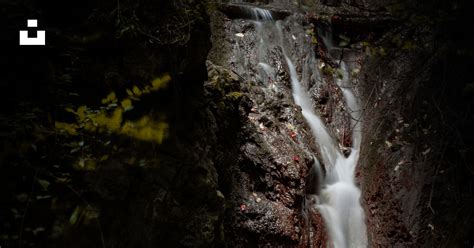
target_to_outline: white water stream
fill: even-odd
[[[303,116],[309,125],[320,151],[327,173],[322,182],[320,194],[317,198],[315,207],[320,211],[325,221],[333,247],[338,248],[367,247],[367,239],[364,212],[360,204],[360,191],[354,183],[355,169],[358,161],[361,141],[360,114],[360,108],[359,101],[352,91],[349,69],[345,62],[341,60],[340,69],[343,78],[335,77],[338,86],[342,91],[346,105],[350,111],[352,131],[352,145],[350,154],[347,158],[339,149],[334,138],[329,133],[323,121],[315,112],[307,89],[299,78],[304,78],[304,75],[299,76],[291,59],[285,47],[285,35],[292,35],[284,33],[281,20],[274,23],[270,11],[258,8],[250,8],[250,12],[256,21],[257,38],[259,42],[257,50],[257,57],[261,73],[260,77],[274,79],[275,71],[265,59],[272,47],[280,47],[291,77],[291,84],[295,103],[301,107]],[[313,54],[310,67],[318,71]],[[307,53],[313,53],[312,49],[308,49]],[[313,172],[322,170],[318,168]],[[293,40],[297,40],[293,34]]]

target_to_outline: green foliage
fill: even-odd
[[[336,69],[336,77],[339,79],[343,79],[343,73],[342,69],[338,69],[337,71]]]
[[[388,54],[387,53],[386,49],[382,46],[374,46],[370,43],[366,41],[362,41],[364,42],[361,42],[362,47],[366,48],[365,49],[365,54],[368,56],[377,56],[384,57]]]
[[[311,43],[315,45],[317,45],[318,44],[318,40],[315,34],[313,29],[309,29],[305,32],[311,37]]]
[[[134,101],[139,101],[142,96],[166,87],[167,84],[171,79],[169,75],[164,76],[156,78],[148,85],[142,88],[135,86],[131,89],[126,90],[128,97],[121,100],[117,98],[115,92],[109,93],[106,98],[102,99],[101,102],[104,106],[97,110],[92,109],[86,106],[80,106],[75,110],[71,108],[66,108],[67,111],[75,115],[76,122],[72,123],[55,122],[55,128],[62,134],[75,136],[87,132],[91,133],[98,132],[112,133],[129,136],[140,140],[158,142],[160,145],[167,134],[168,124],[163,121],[155,121],[146,116],[142,117],[137,121],[124,120],[123,113],[132,110]],[[78,166],[82,168],[95,167],[91,165],[88,166],[84,161]]]
[[[324,75],[333,76],[335,72],[335,70],[331,65],[325,64],[326,65],[322,66],[321,70]]]
[[[243,95],[244,93],[238,91],[235,91],[231,92],[227,94],[226,93],[226,98],[228,98],[232,100],[236,100],[240,99]]]
[[[339,45],[339,46],[343,47],[347,47],[350,43],[350,38],[344,35],[339,35],[340,40]]]

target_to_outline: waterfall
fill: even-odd
[[[254,19],[261,21],[273,21],[273,18],[270,11],[268,10],[256,7],[252,8],[250,10]]]
[[[276,47],[280,48],[289,71],[294,102],[301,107],[303,116],[310,127],[319,149],[326,171],[325,179],[320,179],[320,184],[315,191],[319,193],[313,206],[319,210],[323,217],[327,227],[331,241],[336,248],[356,247],[367,247],[367,239],[364,213],[360,203],[360,191],[354,183],[355,169],[358,161],[361,142],[360,109],[359,101],[352,90],[349,69],[344,60],[340,64],[340,69],[342,76],[335,78],[338,87],[342,91],[346,106],[350,111],[352,131],[352,146],[348,158],[339,150],[337,142],[331,135],[322,120],[315,112],[310,98],[307,92],[308,90],[302,82],[304,75],[299,76],[291,58],[287,51],[284,40],[285,34],[283,30],[281,21],[274,22],[270,11],[258,8],[251,8],[250,11],[255,22],[258,42],[257,47],[257,63],[261,73],[260,77],[275,80],[275,71],[270,65],[268,59],[271,47]],[[320,163],[316,161],[313,166],[312,173],[318,173],[317,177],[321,177]],[[313,54],[307,68],[317,70],[316,61]],[[310,48],[307,53],[314,53]],[[296,40],[295,36],[291,37]]]

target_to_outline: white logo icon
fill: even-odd
[[[20,30],[20,39],[19,41],[20,45],[45,45],[45,38],[46,34],[45,30],[38,30],[36,34],[36,37],[28,37],[28,31],[26,30]],[[31,28],[32,27],[37,27],[39,22],[35,19],[28,19],[27,22],[27,26]]]

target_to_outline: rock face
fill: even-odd
[[[222,95],[227,98],[237,97],[243,105],[240,119],[241,129],[237,130],[239,143],[235,150],[237,159],[231,164],[227,164],[217,167],[222,168],[219,174],[231,177],[219,182],[230,186],[224,193],[229,204],[225,213],[224,228],[227,242],[233,246],[241,246],[246,247],[260,245],[274,246],[279,245],[289,245],[293,246],[299,243],[302,231],[301,205],[304,194],[304,179],[311,160],[308,151],[303,149],[299,143],[303,142],[311,143],[311,137],[300,116],[291,110],[296,107],[290,100],[291,94],[287,92],[286,105],[276,101],[280,99],[274,94],[268,96],[261,87],[257,86],[258,82],[247,81],[227,67],[218,66],[209,61],[209,87],[211,92],[223,85],[212,81],[223,78],[229,86]],[[233,33],[225,33],[226,37],[214,37],[214,44],[229,44],[226,39],[233,39]],[[213,50],[221,56],[227,56],[222,52],[227,50]],[[231,75],[227,81],[225,75]],[[227,20],[226,26],[232,21]],[[294,124],[287,123],[290,119]]]
[[[230,20],[221,15],[215,15],[214,19],[213,42],[214,46],[209,56],[212,69],[209,74],[210,80],[221,77],[226,74],[233,74],[239,80],[229,82],[234,88],[225,93],[230,96],[239,94],[246,97],[247,112],[242,113],[241,118],[242,127],[239,133],[240,142],[238,146],[236,163],[223,166],[223,170],[226,175],[231,174],[231,179],[226,180],[230,185],[229,189],[224,192],[229,205],[225,215],[224,226],[227,240],[234,246],[247,246],[265,245],[269,246],[298,244],[301,231],[299,210],[304,194],[304,180],[310,160],[309,154],[298,145],[299,142],[309,142],[311,138],[303,124],[302,117],[291,109],[296,107],[290,100],[291,95],[287,89],[279,98],[276,93],[265,92],[260,82],[248,78],[253,73],[235,67],[244,66],[237,61],[231,66],[231,59],[236,60],[240,59],[255,63],[255,59],[249,60],[252,47],[242,52],[250,55],[233,54],[237,38],[234,33],[241,33],[244,37],[250,35],[255,31],[251,23],[238,20]],[[291,126],[284,122],[289,120],[296,121]],[[222,65],[213,65],[218,62]],[[218,75],[213,74],[218,71]]]
[[[425,81],[430,64],[422,64],[421,55],[405,54],[397,54],[388,61],[382,62],[369,60],[362,73],[373,70],[374,66],[380,68],[377,63],[386,64],[384,76],[377,79],[379,83],[374,82],[369,74],[364,74],[365,94],[367,102],[365,130],[368,134],[372,130],[365,138],[360,162],[365,166],[360,169],[360,177],[366,210],[373,247],[381,247],[391,244],[396,244],[402,247],[425,245],[429,239],[425,235],[429,232],[430,214],[428,203],[430,196],[430,182],[436,169],[430,162],[430,157],[442,152],[430,141],[430,132],[415,136],[416,129],[422,129],[412,115],[418,110],[411,107],[406,107],[407,104],[414,106],[415,96],[422,97],[420,92],[421,82]],[[369,92],[372,87],[374,91],[371,97]],[[410,86],[406,85],[409,80]]]
[[[472,166],[458,160],[462,155],[462,151],[472,146],[470,135],[466,134],[463,126],[472,126],[472,119],[468,118],[461,121],[458,116],[452,114],[452,109],[458,108],[461,112],[472,113],[464,108],[473,101],[466,98],[465,84],[460,82],[466,65],[473,58],[455,52],[457,45],[462,47],[463,42],[453,42],[446,29],[458,30],[459,21],[441,21],[436,24],[444,28],[436,28],[425,23],[415,24],[403,19],[403,24],[398,25],[393,29],[387,29],[383,38],[378,40],[379,48],[383,48],[388,52],[365,57],[359,77],[359,90],[365,103],[364,116],[364,133],[359,171],[359,179],[367,215],[369,239],[372,247],[459,247],[473,244],[470,235],[472,228],[468,227],[460,229],[454,227],[467,220],[472,221],[471,215],[464,209],[465,204],[471,204],[471,198],[466,195],[471,186],[466,186],[466,176]],[[406,41],[415,40],[418,45],[414,48],[402,47],[389,39],[402,35]],[[408,7],[404,10],[411,13],[428,11],[431,4],[419,5],[416,11]],[[456,138],[452,136],[453,132],[462,134]],[[464,16],[463,11],[455,11],[460,16]],[[465,38],[472,40],[472,35]]]
[[[366,133],[361,156],[360,179],[368,221],[370,237],[373,247],[384,247],[393,245],[397,247],[460,247],[473,243],[471,238],[472,228],[453,228],[473,219],[464,206],[471,201],[464,190],[469,190],[470,186],[466,186],[468,170],[472,167],[458,160],[464,150],[471,146],[470,135],[454,137],[453,132],[465,133],[460,124],[470,126],[471,120],[466,119],[460,122],[459,117],[453,116],[450,109],[456,106],[463,112],[467,110],[462,106],[471,102],[463,91],[463,83],[455,83],[456,79],[465,69],[464,64],[467,58],[449,54],[452,50],[429,48],[431,49],[401,50],[393,50],[385,57],[367,58],[361,74],[361,79],[364,98],[367,103],[365,129]],[[456,68],[450,73],[439,75],[445,68]],[[445,92],[439,89],[451,84]],[[451,130],[446,125],[453,125]],[[446,65],[446,61],[453,64]]]
[[[460,107],[452,96],[468,94],[463,91],[464,83],[455,84],[454,88],[449,90],[449,96],[441,96],[440,90],[465,70],[466,56],[453,57],[449,38],[438,40],[442,44],[437,47],[433,41],[438,31],[427,23],[413,24],[385,8],[388,2],[350,1],[302,1],[300,7],[304,9],[314,7],[317,11],[308,18],[286,13],[285,32],[297,34],[305,31],[288,23],[297,22],[305,29],[318,30],[309,23],[322,27],[332,26],[332,38],[339,42],[339,35],[348,36],[356,49],[352,59],[362,69],[354,74],[356,81],[355,90],[362,100],[364,108],[363,121],[364,130],[361,156],[357,174],[363,197],[362,201],[367,215],[368,232],[371,247],[413,247],[458,246],[470,244],[469,234],[473,230],[453,228],[455,222],[466,223],[472,216],[465,206],[472,201],[467,192],[471,189],[464,175],[469,175],[471,166],[459,161],[456,157],[465,157],[462,152],[470,149],[470,134],[465,139],[449,137],[448,125],[460,128],[472,120],[457,121],[458,116],[449,114],[453,119],[446,119],[451,107]],[[301,207],[306,181],[302,181],[310,169],[311,154],[317,154],[307,127],[292,101],[289,85],[274,82],[289,82],[284,64],[278,62],[278,51],[270,58],[271,66],[277,70],[275,79],[258,78],[255,63],[256,30],[253,24],[240,19],[230,19],[221,13],[214,13],[212,18],[213,47],[209,56],[210,61],[237,74],[239,89],[248,98],[245,102],[251,111],[240,116],[242,127],[239,143],[239,159],[230,168],[234,179],[224,182],[232,185],[224,194],[232,207],[226,210],[224,225],[227,243],[239,246],[306,246],[310,235],[316,247],[328,239],[324,235],[323,224],[316,213],[308,213]],[[339,92],[330,84],[322,86],[309,80],[315,108],[344,147],[352,141],[346,140],[348,128]],[[306,47],[299,43],[300,37],[296,36],[297,46],[290,48],[298,69],[301,74]],[[277,14],[280,1],[271,1],[268,7]],[[318,54],[324,61],[327,51],[320,46],[315,46]],[[456,68],[456,73],[440,74],[439,68]],[[308,216],[315,219],[313,229],[306,229]],[[447,56],[454,66],[443,66],[443,58]],[[358,41],[371,42],[369,47],[357,46]],[[265,90],[269,82],[276,91]],[[468,104],[472,102],[463,97],[462,102]],[[424,45],[410,46],[414,41]],[[408,3],[405,11],[413,11]],[[298,10],[297,5],[285,9]],[[431,95],[440,96],[440,102]],[[440,23],[448,27],[453,23]],[[448,160],[458,161],[456,166]],[[322,41],[322,32],[317,38]],[[454,214],[456,207],[461,211]],[[396,37],[404,37],[400,42]],[[450,187],[442,187],[443,182]],[[463,111],[471,112],[462,106]]]
[[[206,83],[206,88],[212,95],[227,99],[238,97],[241,102],[239,122],[242,129],[237,130],[236,157],[232,164],[221,165],[222,161],[216,161],[219,177],[219,185],[228,185],[229,189],[223,190],[228,205],[224,217],[224,228],[227,245],[239,247],[273,246],[304,247],[325,245],[327,241],[321,216],[315,209],[309,208],[306,202],[307,178],[315,156],[319,156],[310,130],[302,117],[300,108],[294,103],[287,66],[282,55],[277,32],[269,32],[259,29],[258,24],[251,20],[238,18],[230,20],[225,14],[216,12],[211,17],[213,47],[210,51],[208,65],[209,82]],[[332,62],[325,56],[318,65],[312,55],[317,50],[325,49],[323,44],[316,46],[310,40],[323,38],[311,36],[319,31],[304,15],[295,13],[290,15],[280,22],[284,35],[284,43],[311,95],[315,107],[323,117],[329,128],[343,146],[349,146],[351,142],[350,137],[349,117],[342,101],[342,94],[334,82],[332,72],[320,76],[317,67],[329,68]],[[268,57],[263,58],[258,46],[268,46],[270,52]],[[259,73],[262,68],[261,59],[265,59],[269,69],[263,68],[267,74]],[[217,108],[225,109],[228,104],[218,102]],[[327,84],[321,82],[320,77],[325,77]],[[263,34],[266,44],[259,40]],[[226,121],[217,118],[217,122]]]

